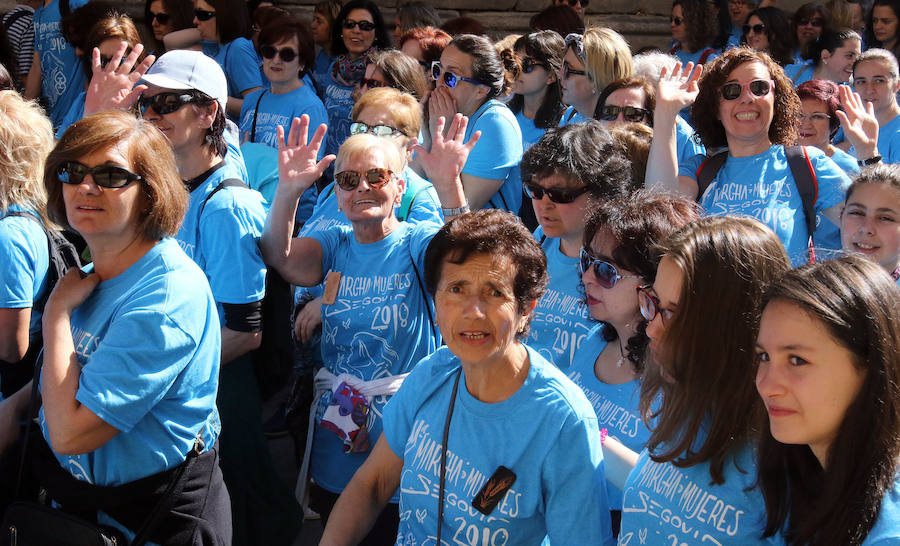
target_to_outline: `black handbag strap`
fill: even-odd
[[[439,501],[436,540],[435,545],[441,545],[442,524],[444,507],[446,471],[446,462],[448,447],[447,448],[451,420],[453,414],[458,387],[462,371],[462,367],[460,367],[457,373],[452,390],[444,426],[442,438],[439,477]]]
[[[253,119],[250,138],[250,142],[255,142],[256,129],[257,123],[258,112],[261,101],[267,90],[262,90],[258,99],[255,106]]]

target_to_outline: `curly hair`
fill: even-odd
[[[721,56],[706,64],[699,82],[699,93],[691,108],[691,118],[695,124],[695,128],[705,146],[710,149],[727,145],[727,135],[718,115],[721,98],[720,87],[727,82],[731,73],[744,63],[758,62],[764,65],[775,83],[773,116],[768,133],[769,139],[773,144],[792,145],[797,139],[796,121],[800,113],[800,101],[790,79],[785,75],[783,70],[767,53],[759,52],[747,47],[738,47],[727,51]]]
[[[0,94],[0,114],[4,121],[0,125],[0,214],[5,214],[11,205],[17,205],[36,212],[46,223],[46,193],[42,180],[46,157],[53,145],[53,130],[50,122],[37,102],[27,101],[13,90],[2,90]]]
[[[684,50],[692,53],[708,47],[717,34],[716,21],[711,11],[707,6],[706,0],[675,0],[672,4],[673,8],[678,5],[682,6],[683,17],[687,35],[686,40],[681,44]]]
[[[784,11],[774,7],[763,7],[755,10],[748,15],[747,21],[754,16],[758,17],[765,27],[765,31],[769,44],[766,52],[778,63],[783,66],[793,63],[794,38],[790,33],[790,21]],[[747,45],[747,37],[745,32],[741,38],[741,46]]]

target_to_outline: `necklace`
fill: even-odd
[[[619,339],[618,342],[620,354],[620,358],[617,359],[616,366],[617,368],[621,368],[623,365],[626,357],[625,356],[622,344],[621,339]]]

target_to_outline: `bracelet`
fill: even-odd
[[[453,216],[460,215],[471,211],[470,210],[468,203],[467,203],[457,208],[441,208],[442,213],[445,217],[448,216]]]
[[[605,444],[606,439],[608,435],[608,430],[605,426],[604,428],[600,428],[600,441],[601,445]]]
[[[860,167],[870,166],[881,162],[883,156],[877,155],[868,159],[862,160],[858,160],[857,162]]]

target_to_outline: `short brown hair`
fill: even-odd
[[[409,138],[417,138],[421,128],[422,112],[420,104],[413,96],[392,87],[381,87],[368,90],[355,103],[351,112],[351,120],[356,122],[360,113],[368,107],[382,106],[391,112],[393,119],[392,125]]]
[[[48,214],[51,220],[67,228],[72,229],[68,222],[62,192],[62,184],[57,173],[64,162],[79,159],[87,155],[104,150],[116,145],[125,144],[124,155],[130,164],[129,169],[142,177],[144,212],[139,220],[138,231],[146,240],[156,241],[177,234],[185,215],[189,199],[187,191],[178,173],[172,148],[165,136],[150,123],[121,111],[106,111],[86,117],[72,125],[67,129],[48,156],[44,177],[48,198]]]
[[[737,47],[727,51],[715,59],[706,63],[698,84],[699,92],[691,109],[691,116],[696,130],[707,149],[716,148],[727,145],[727,141],[724,127],[718,116],[721,97],[720,89],[734,70],[744,63],[758,62],[766,66],[775,84],[773,117],[768,130],[769,139],[773,144],[790,145],[794,144],[797,138],[796,121],[801,113],[801,103],[790,79],[786,77],[783,70],[768,54],[745,47]]]
[[[421,100],[428,90],[428,83],[425,78],[422,68],[415,59],[397,50],[382,50],[374,52],[368,56],[367,63],[375,66],[384,75],[385,83],[389,86],[414,96],[417,100]]]

